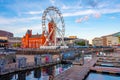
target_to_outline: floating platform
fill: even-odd
[[[62,73],[56,76],[54,80],[82,80],[86,77],[90,70],[90,67],[94,66],[98,59],[99,58],[93,58],[91,61],[86,63],[82,66],[75,65],[69,69]]]
[[[112,68],[108,67],[110,68],[106,67],[91,67],[90,70],[93,71],[104,73],[115,74],[116,74],[120,75],[120,68]]]

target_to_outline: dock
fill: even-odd
[[[120,76],[120,68],[115,68],[111,67],[113,68],[109,67],[100,67],[96,66],[98,67],[91,67],[90,70],[93,71],[105,73],[115,74],[119,74]]]
[[[99,58],[93,58],[91,61],[87,62],[82,66],[75,65],[71,68],[60,74],[55,77],[54,80],[83,80],[87,75],[90,70],[91,67],[94,66],[98,59]]]
[[[114,67],[116,67],[120,68],[120,57],[116,57],[115,55],[110,56],[112,57],[107,56],[109,57],[100,57],[96,64],[96,66],[107,66],[105,67],[109,66]],[[104,65],[102,65],[102,64],[103,64]],[[109,64],[110,64],[111,65],[109,65]],[[106,64],[106,65],[105,65],[105,64]],[[107,65],[107,64],[108,64],[108,65]]]
[[[100,73],[115,74],[120,75],[120,68],[110,67],[95,66],[97,63],[98,62],[102,59],[100,58],[102,57],[95,57],[94,58],[93,57],[91,61],[86,61],[85,60],[84,65],[80,66],[82,65],[72,65],[74,66],[64,72],[58,75],[53,79],[55,80],[84,80],[88,75],[90,71],[100,72]],[[116,62],[114,63],[119,63],[119,60],[118,62],[119,58],[118,57],[117,61],[114,61],[112,60],[116,60],[115,56],[116,58],[116,54],[114,54],[113,56],[112,54],[112,58],[111,56],[109,60],[111,60],[114,62],[112,63]],[[109,57],[108,55],[107,57],[103,57],[101,58],[105,58],[108,59]]]

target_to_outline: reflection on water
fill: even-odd
[[[90,74],[88,76],[85,80],[120,80],[120,76],[116,75],[104,74],[100,73],[90,72]]]
[[[38,80],[41,76],[41,69],[35,69],[34,72],[34,78],[38,78]]]
[[[69,64],[57,64],[57,65],[46,67],[36,69],[29,71],[31,70],[26,71],[22,71],[17,73],[14,73],[3,76],[0,77],[0,80],[51,80],[57,75],[68,69],[73,65]]]

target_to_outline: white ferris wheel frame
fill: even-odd
[[[55,42],[55,43],[50,45],[55,46],[61,45],[65,46],[64,38],[65,32],[65,26],[63,17],[61,13],[58,8],[57,8],[53,6],[50,6],[52,7],[48,7],[43,13],[42,18],[42,31],[46,33],[45,34],[46,40],[44,44],[45,46],[47,42],[50,43],[50,37],[53,31],[55,31],[54,37],[56,38],[54,38],[55,40],[54,39]],[[48,25],[47,27],[48,24],[52,19],[56,25],[55,24],[55,28],[53,28],[51,32],[48,34],[48,28],[47,30]],[[56,40],[58,35],[59,37],[60,35],[60,44],[58,44]]]

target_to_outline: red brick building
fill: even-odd
[[[41,36],[40,34],[32,35],[32,30],[27,30],[26,34],[25,35],[22,39],[22,47],[25,48],[38,48],[44,44],[45,43],[45,39],[46,39],[44,35],[42,34]]]

